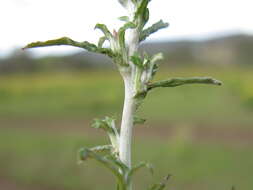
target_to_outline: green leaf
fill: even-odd
[[[86,50],[91,52],[104,54],[112,58],[116,56],[110,49],[106,48],[99,48],[94,44],[90,43],[86,41],[82,42],[78,42],[71,39],[67,37],[63,37],[57,39],[45,41],[44,42],[40,41],[31,43],[24,47],[23,49],[34,48],[40,47],[44,47],[60,45],[67,45],[82,48]]]
[[[147,8],[148,4],[150,1],[151,0],[141,0],[141,1],[135,14],[135,16],[136,18],[144,15],[145,12]]]
[[[127,186],[126,187],[124,176],[121,174],[119,169],[117,165],[113,161],[101,156],[100,156],[94,152],[86,148],[82,148],[79,152],[79,157],[81,161],[84,161],[88,159],[89,158],[94,159],[101,164],[111,171],[114,174],[118,181],[119,186],[119,190],[126,190]]]
[[[151,26],[151,27],[146,28],[148,29],[143,30],[140,36],[140,42],[145,40],[147,37],[156,32],[160,30],[161,29],[167,28],[169,25],[169,24],[164,22],[161,20],[159,21]]]
[[[102,129],[107,132],[112,133],[117,133],[114,126],[115,119],[108,117],[103,118],[105,119],[94,119],[94,122],[92,123],[92,127],[99,129]]]
[[[158,61],[162,60],[164,58],[162,53],[158,53],[154,55],[153,55],[150,61],[152,62],[150,63],[156,63]]]
[[[159,87],[174,87],[189,84],[204,84],[219,85],[219,87],[223,83],[215,79],[208,77],[193,77],[191,78],[174,78],[165,80],[152,83],[148,85],[148,90],[150,90]]]
[[[105,119],[95,119],[92,125],[92,127],[99,129],[101,129],[105,131],[108,135],[113,147],[117,154],[119,146],[119,134],[117,129],[115,125],[115,119],[109,117],[105,117]]]
[[[170,179],[171,175],[167,175],[163,180],[161,183],[157,184],[155,184],[148,189],[149,190],[163,190],[165,187],[168,180]]]
[[[104,36],[100,38],[98,42],[98,48],[102,48],[102,47],[104,43],[104,42],[108,39]]]
[[[147,22],[149,18],[149,11],[147,7],[149,2],[151,1],[149,0],[141,0],[140,4],[139,5],[135,14],[134,19],[135,20],[139,22],[138,25],[139,26],[142,28],[144,27]]]
[[[118,32],[119,40],[118,38],[119,42],[119,43],[122,53],[126,53],[125,44],[125,32],[126,30],[131,28],[135,28],[136,26],[133,22],[129,22],[127,23],[122,27],[121,27]]]
[[[122,162],[118,159],[114,157],[110,157],[110,160],[116,165],[120,168],[121,172],[122,175],[126,175],[127,172],[129,172],[129,168]]]
[[[106,25],[102,24],[96,24],[95,29],[100,29],[104,34],[107,39],[110,40],[114,37],[113,36],[109,30]]]
[[[143,61],[139,54],[136,52],[132,57],[131,55],[130,59],[132,62],[134,64],[138,67],[142,69],[143,69]]]
[[[113,148],[113,146],[111,145],[101,145],[99,146],[95,146],[97,147],[90,148],[90,150],[97,153],[106,152],[111,152]]]
[[[150,80],[152,80],[158,70],[158,64],[155,62],[162,60],[163,58],[163,54],[161,53],[157,53],[159,54],[155,54],[154,57],[153,55],[150,61],[150,71],[151,73]]]
[[[119,21],[130,22],[130,18],[127,16],[122,16],[117,19],[121,20]]]
[[[151,175],[155,174],[154,173],[153,166],[151,164],[144,162],[142,162],[133,167],[132,168],[128,173],[126,177],[127,184],[130,184],[133,177],[133,173],[134,174],[141,169],[145,167],[150,171]]]
[[[77,42],[67,37],[61,37],[63,38],[53,39],[55,40],[50,40],[43,42],[40,41],[31,43],[24,47],[23,49],[31,48],[42,47],[52,46],[59,45],[68,45],[81,48],[87,49],[89,51],[95,51],[97,50],[97,46],[93,44],[86,41],[82,42]]]
[[[136,116],[134,116],[134,125],[137,124],[144,124],[146,121],[146,119],[140,118]]]
[[[149,170],[152,175],[154,174],[153,166],[149,163],[143,162],[140,163],[133,167],[132,168],[129,172],[127,176],[127,183],[128,183],[130,182],[133,175],[134,174],[141,169],[145,167]]]

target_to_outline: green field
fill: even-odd
[[[161,79],[173,76],[212,76],[223,81],[224,85],[220,87],[199,85],[156,90],[149,94],[144,104],[139,111],[141,117],[148,118],[147,127],[137,126],[134,141],[133,153],[134,163],[145,160],[154,164],[156,173],[153,177],[144,168],[136,177],[135,184],[140,190],[157,181],[169,173],[173,175],[166,189],[183,190],[199,190],[230,189],[233,184],[239,189],[253,190],[253,153],[252,149],[253,141],[253,74],[252,69],[242,68],[232,68],[228,69],[224,67],[200,68],[174,68],[170,70],[163,68],[157,79]],[[102,132],[98,132],[94,129],[89,129],[89,124],[92,118],[108,115],[120,118],[123,98],[123,84],[117,72],[105,70],[69,73],[65,72],[57,73],[37,73],[0,76],[0,190],[2,178],[17,183],[19,187],[36,190],[67,190],[71,189],[82,190],[111,190],[115,187],[113,176],[92,160],[82,165],[77,164],[76,154],[78,149],[84,146],[88,147],[106,143]],[[214,130],[216,135],[210,135]],[[196,134],[200,130],[204,131]]]
[[[76,152],[80,147],[87,146],[93,146],[99,144],[104,144],[105,140],[93,135],[77,132],[63,132],[60,128],[58,132],[42,132],[38,130],[32,130],[16,129],[15,131],[6,129],[1,131],[0,138],[0,148],[1,152],[0,163],[1,170],[0,175],[18,182],[19,186],[34,186],[55,189],[78,189],[97,190],[101,189],[108,190],[113,189],[114,185],[113,180],[113,176],[106,170],[92,160],[88,161],[82,165],[77,164]],[[186,139],[177,139],[169,140],[166,138],[158,138],[148,139],[143,136],[135,141],[134,150],[134,162],[145,160],[154,164],[155,168],[155,174],[153,178],[147,170],[143,169],[136,177],[135,182],[139,189],[147,189],[148,185],[159,180],[168,173],[173,175],[167,189],[196,190],[230,189],[231,185],[236,185],[240,189],[253,189],[253,183],[252,177],[253,165],[252,166],[253,155],[252,146],[241,146],[223,145],[215,143],[192,142]]]
[[[85,118],[90,119],[97,116],[112,115],[118,116],[122,109],[123,95],[123,84],[118,73],[110,71],[89,71],[91,72],[69,73],[49,73],[0,76],[0,117],[33,117],[37,118],[54,117],[66,117]],[[192,122],[198,121],[203,122],[234,123],[245,124],[253,122],[252,112],[253,108],[253,77],[251,69],[244,69],[236,68],[228,70],[225,68],[204,68],[200,69],[192,68],[186,69],[178,69],[170,70],[162,69],[162,73],[157,78],[162,79],[174,76],[213,76],[223,81],[224,85],[221,87],[200,85],[161,89],[156,90],[150,93],[145,103],[140,110],[140,115],[153,120],[177,121]]]

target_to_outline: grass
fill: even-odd
[[[123,92],[123,85],[120,77],[117,72],[109,71],[95,71],[91,72],[69,73],[51,73],[29,74],[0,76],[0,117],[35,117],[80,117],[89,119],[94,117],[108,115],[113,115],[120,112],[122,108]],[[202,68],[200,69],[191,68],[169,70],[163,69],[162,73],[157,78],[162,79],[172,76],[212,76],[224,81],[224,86],[220,87],[197,85],[191,87],[187,86],[167,89],[159,89],[150,93],[140,112],[143,117],[153,120],[163,120],[167,122],[172,121],[179,122],[183,117],[185,122],[210,122],[210,121],[218,123],[227,122],[243,124],[244,123],[252,123],[252,105],[253,89],[252,91],[253,76],[249,69],[234,68],[229,70],[220,68]]]
[[[0,175],[16,181],[21,185],[32,185],[46,188],[63,189],[111,190],[114,186],[112,176],[105,170],[92,161],[88,164],[78,165],[75,155],[78,149],[83,146],[90,146],[107,143],[94,133],[89,134],[71,129],[66,130],[66,126],[42,129],[38,121],[51,119],[71,121],[89,120],[95,117],[120,113],[122,108],[123,92],[123,85],[118,73],[111,71],[90,71],[75,73],[42,73],[11,75],[0,76]],[[193,142],[187,138],[187,129],[181,136],[168,139],[164,135],[160,138],[145,137],[145,133],[134,142],[134,163],[144,159],[153,163],[157,171],[153,179],[146,170],[140,171],[135,181],[138,189],[146,189],[147,185],[158,181],[168,173],[174,174],[167,189],[196,190],[230,189],[231,185],[236,185],[238,189],[253,189],[252,170],[253,151],[251,146],[230,146],[213,142]],[[158,121],[168,123],[173,122],[180,126],[193,126],[198,122],[206,126],[229,126],[228,130],[233,127],[252,126],[253,120],[252,113],[253,103],[253,77],[251,69],[244,68],[197,68],[175,68],[168,70],[164,68],[157,78],[162,79],[172,76],[212,76],[223,81],[224,85],[220,87],[197,85],[191,87],[187,86],[170,89],[159,89],[150,93],[140,111],[140,116],[147,118],[154,123]],[[34,126],[33,130],[26,126],[29,119]],[[71,123],[65,123],[71,127]]]
[[[17,129],[2,129],[0,135],[0,165],[1,169],[0,174],[14,180],[23,185],[30,185],[44,187],[52,187],[56,189],[82,189],[97,190],[101,189],[108,190],[114,188],[113,179],[112,175],[106,170],[90,160],[82,165],[77,165],[76,152],[80,147],[87,146],[89,147],[98,144],[104,144],[105,140],[95,135],[76,133],[66,133],[62,131],[56,132],[39,132],[35,130]],[[152,139],[142,138],[135,141],[134,150],[134,162],[137,163],[141,160],[147,160],[154,164],[156,173],[155,171],[154,180],[144,168],[136,177],[135,183],[139,189],[144,189],[153,182],[158,181],[168,173],[174,175],[169,183],[168,189],[197,190],[230,189],[231,185],[236,185],[240,189],[253,189],[252,173],[253,169],[252,163],[253,155],[251,146],[241,148],[211,143],[192,143],[186,139],[174,140],[167,140],[166,138]]]

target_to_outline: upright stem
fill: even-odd
[[[124,163],[130,168],[131,168],[131,152],[132,132],[134,120],[134,116],[136,108],[136,104],[135,101],[134,96],[136,92],[135,86],[135,80],[136,70],[136,66],[130,62],[129,64],[130,66],[130,71],[131,72],[122,74],[124,82],[125,88],[125,95],[124,106],[123,110],[121,127],[120,140],[119,155],[120,153],[120,160]],[[133,56],[136,51],[138,50],[139,40],[139,33],[137,29],[131,29],[128,33],[127,43],[128,49],[128,55],[129,57]]]
[[[134,122],[134,116],[136,109],[136,101],[134,97],[137,91],[135,78],[136,78],[137,70],[136,66],[130,61],[129,62],[129,69],[127,72],[123,72],[121,73],[124,81],[125,89],[125,95],[123,112],[122,116],[121,127],[119,147],[119,154],[120,160],[130,168],[131,168],[131,151],[132,137],[132,133]],[[130,57],[133,56],[136,51],[138,51],[139,41],[139,31],[138,27],[134,29],[129,29],[126,34],[127,34],[126,41],[127,51],[129,60],[131,60]],[[129,0],[127,9],[128,9],[129,16],[133,21],[136,10],[136,5]],[[132,188],[132,185],[130,183],[129,190],[133,189]]]
[[[134,92],[133,84],[131,78],[129,75],[124,77],[125,91],[125,95],[124,106],[123,110],[121,127],[120,140],[119,152],[120,156],[120,160],[124,163],[130,168],[131,168],[131,147],[132,137],[132,133],[134,118],[135,107]]]

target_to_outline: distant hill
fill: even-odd
[[[143,45],[143,49],[147,51],[152,54],[158,51],[164,52],[165,60],[166,64],[249,64],[253,65],[253,36],[243,35],[234,35],[232,36],[220,37],[212,39],[199,41],[174,41],[172,42],[168,41],[156,43],[148,43]]]
[[[141,50],[153,54],[158,52],[162,52],[165,58],[163,64],[168,65],[203,64],[218,64],[216,65],[230,64],[253,65],[253,36],[243,35],[235,35],[215,38],[206,40],[196,41],[185,40],[179,41],[167,41],[147,43],[143,43],[141,46]],[[111,67],[112,65],[110,59],[102,55],[99,55],[87,52],[78,53],[66,56],[49,56],[35,59],[30,55],[27,52],[15,51],[10,57],[0,60],[0,73],[6,73],[18,71],[26,72],[27,71],[56,70],[78,70],[82,69]]]

